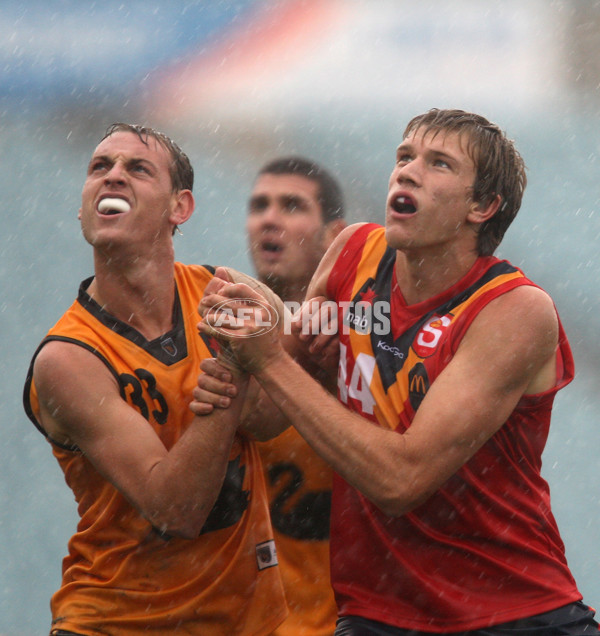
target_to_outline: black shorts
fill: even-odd
[[[447,632],[448,636],[587,636],[600,633],[598,624],[594,619],[595,611],[581,602],[576,602],[552,611],[478,630],[458,632]],[[432,636],[432,632],[426,632],[402,629],[360,617],[352,616],[340,617],[336,625],[335,636]]]

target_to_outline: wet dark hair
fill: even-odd
[[[467,138],[467,150],[475,165],[476,174],[473,186],[473,201],[484,206],[489,205],[498,194],[501,198],[499,209],[490,219],[482,223],[478,233],[477,248],[480,256],[487,256],[493,254],[520,208],[527,181],[524,161],[516,149],[512,140],[508,139],[500,128],[481,116],[460,110],[450,110],[433,109],[412,119],[407,126],[402,137],[418,132],[424,134],[445,132],[457,133]]]
[[[148,139],[153,138],[162,146],[167,150],[172,160],[169,167],[173,189],[174,192],[186,189],[192,190],[194,179],[194,172],[189,159],[177,144],[166,135],[149,127],[133,124],[119,122],[110,125],[101,141],[113,134],[119,132],[129,132],[137,135],[144,144],[148,145]]]
[[[343,196],[340,186],[334,177],[325,169],[316,163],[299,156],[289,156],[275,159],[267,163],[260,169],[258,176],[265,174],[272,174],[279,175],[292,174],[304,177],[317,183],[318,187],[318,200],[321,207],[324,223],[343,218],[345,214]]]

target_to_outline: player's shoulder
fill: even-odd
[[[327,290],[329,277],[344,248],[356,233],[369,223],[362,222],[347,226],[337,235],[321,260],[313,276],[306,295],[306,299],[314,298],[318,296],[327,296]]]
[[[495,305],[496,310],[501,310],[510,314],[518,310],[523,313],[527,313],[531,314],[533,321],[545,317],[556,318],[556,309],[553,300],[547,292],[534,284],[522,284],[500,295],[492,301]]]
[[[517,341],[521,339],[533,343],[555,346],[558,336],[559,325],[557,312],[553,301],[549,294],[539,287],[529,284],[524,284],[513,288],[490,301],[479,313],[469,331],[483,330],[489,337],[490,330],[504,341]]]
[[[343,246],[354,236],[361,230],[370,228],[374,229],[382,227],[374,223],[366,222],[359,222],[350,225],[345,228],[339,234],[334,242],[339,242]]]
[[[210,280],[214,275],[216,267],[212,265],[206,264],[198,265],[200,264],[186,264],[179,262],[175,262],[174,266],[175,268],[175,275],[177,279],[185,278],[189,278],[201,281]]]
[[[103,376],[107,379],[112,377],[107,368],[89,347],[75,341],[63,339],[49,339],[37,352],[33,365],[33,376],[39,391],[43,394],[47,391],[51,394],[71,385],[90,381],[98,383]]]
[[[349,242],[354,237],[362,230],[368,226],[375,228],[380,226],[366,222],[360,222],[348,226],[341,231],[334,240],[328,250],[323,259],[324,263],[329,263],[332,267],[344,248]]]

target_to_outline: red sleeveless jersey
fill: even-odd
[[[542,453],[548,434],[552,404],[556,392],[574,378],[572,353],[561,325],[557,361],[557,372],[555,388],[541,394],[523,396],[505,424],[467,463],[421,506],[398,518],[389,518],[337,475],[334,479],[331,540],[332,581],[341,615],[358,615],[402,628],[436,632],[471,630],[542,613],[582,598],[567,566],[563,544],[550,508],[549,487],[540,474]],[[469,325],[487,303],[518,285],[533,285],[517,267],[493,257],[479,258],[464,278],[440,295],[413,306],[406,306],[395,279],[395,251],[387,247],[384,228],[370,223],[357,230],[344,247],[330,275],[327,295],[339,305],[341,359],[338,380],[339,400],[372,422],[401,434],[407,430],[429,388],[454,355]]]

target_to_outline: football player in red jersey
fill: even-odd
[[[567,564],[564,547],[550,507],[549,487],[539,472],[555,393],[571,381],[575,372],[570,347],[551,298],[516,267],[492,255],[520,207],[526,183],[524,162],[512,143],[498,127],[479,115],[457,110],[431,110],[410,120],[398,149],[388,188],[385,228],[371,223],[350,227],[338,236],[318,267],[306,296],[336,303],[339,309],[338,403],[285,352],[275,331],[248,339],[257,331],[251,322],[234,326],[224,334],[240,364],[247,369],[315,451],[334,468],[331,541],[332,580],[339,612],[336,636],[456,634],[475,636],[577,634],[599,633],[593,610],[584,604]],[[221,299],[256,296],[250,289],[214,280],[204,299],[203,330],[210,334],[217,314],[210,309]],[[319,348],[328,338],[304,334],[313,347]],[[199,387],[195,397],[211,401],[205,392],[215,384]]]

